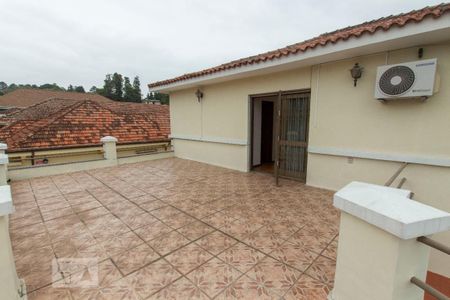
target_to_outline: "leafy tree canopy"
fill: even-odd
[[[0,81],[0,94],[5,94],[13,91],[17,89],[28,88],[40,89],[44,89],[58,91],[69,91],[80,92],[84,93],[85,92],[83,87],[81,86],[74,86],[70,85],[67,89],[54,83],[50,84],[51,83],[41,84],[43,85],[29,84],[18,84],[12,83],[8,85],[6,82]]]
[[[134,102],[138,103],[142,102],[142,93],[141,93],[139,77],[137,75],[134,79],[132,84],[130,78],[121,74],[116,72],[112,74],[107,74],[105,77],[104,84],[102,88],[92,87],[95,88],[95,92],[115,101]]]
[[[147,95],[145,99],[145,102],[159,102],[162,104],[170,104],[170,101],[169,96],[170,95],[157,92],[149,92],[151,93],[147,93]]]

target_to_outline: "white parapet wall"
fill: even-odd
[[[0,283],[1,299],[9,299],[13,300],[26,299],[25,285],[22,280],[19,279],[17,274],[15,264],[9,232],[9,215],[14,212],[10,186],[6,184],[6,165],[8,161],[8,157],[4,152],[7,148],[5,144],[0,144],[0,226]]]
[[[110,167],[128,163],[134,163],[158,159],[173,157],[174,155],[172,150],[161,152],[155,152],[143,154],[133,155],[118,158],[116,145],[117,141],[116,137],[106,136],[101,139],[103,146],[103,158],[81,161],[54,164],[19,167],[8,170],[7,175],[8,179],[13,180],[22,180],[30,178],[68,173],[82,171],[99,168]],[[1,144],[0,146],[0,181],[2,180],[1,175],[2,161]],[[4,166],[6,170],[6,163]]]
[[[334,205],[342,211],[341,217],[335,283],[334,288],[329,298],[335,300],[380,300],[422,300],[424,295],[423,291],[409,281],[413,276],[425,281],[427,271],[430,247],[415,240],[419,237],[450,230],[450,214],[410,199],[410,191],[359,182],[352,182],[336,193],[334,197]]]

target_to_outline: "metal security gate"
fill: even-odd
[[[277,184],[280,177],[286,177],[295,179],[306,182],[307,153],[310,93],[308,92],[294,92],[290,93],[284,92],[279,92],[278,96],[277,107],[276,146],[276,151],[275,174]]]

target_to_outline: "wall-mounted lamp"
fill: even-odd
[[[354,80],[354,86],[356,87],[358,78],[361,78],[363,69],[360,65],[359,67],[359,63],[355,63],[355,64],[351,70],[350,71],[351,75]]]
[[[203,92],[199,89],[198,88],[196,92],[195,93],[195,94],[197,98],[199,103],[200,103],[202,98],[203,98]]]

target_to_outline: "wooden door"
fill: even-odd
[[[306,180],[307,157],[308,137],[309,110],[310,92],[303,92],[289,93],[279,92],[277,104],[277,127],[275,175],[277,184],[279,177],[285,177],[299,180],[305,182]]]

